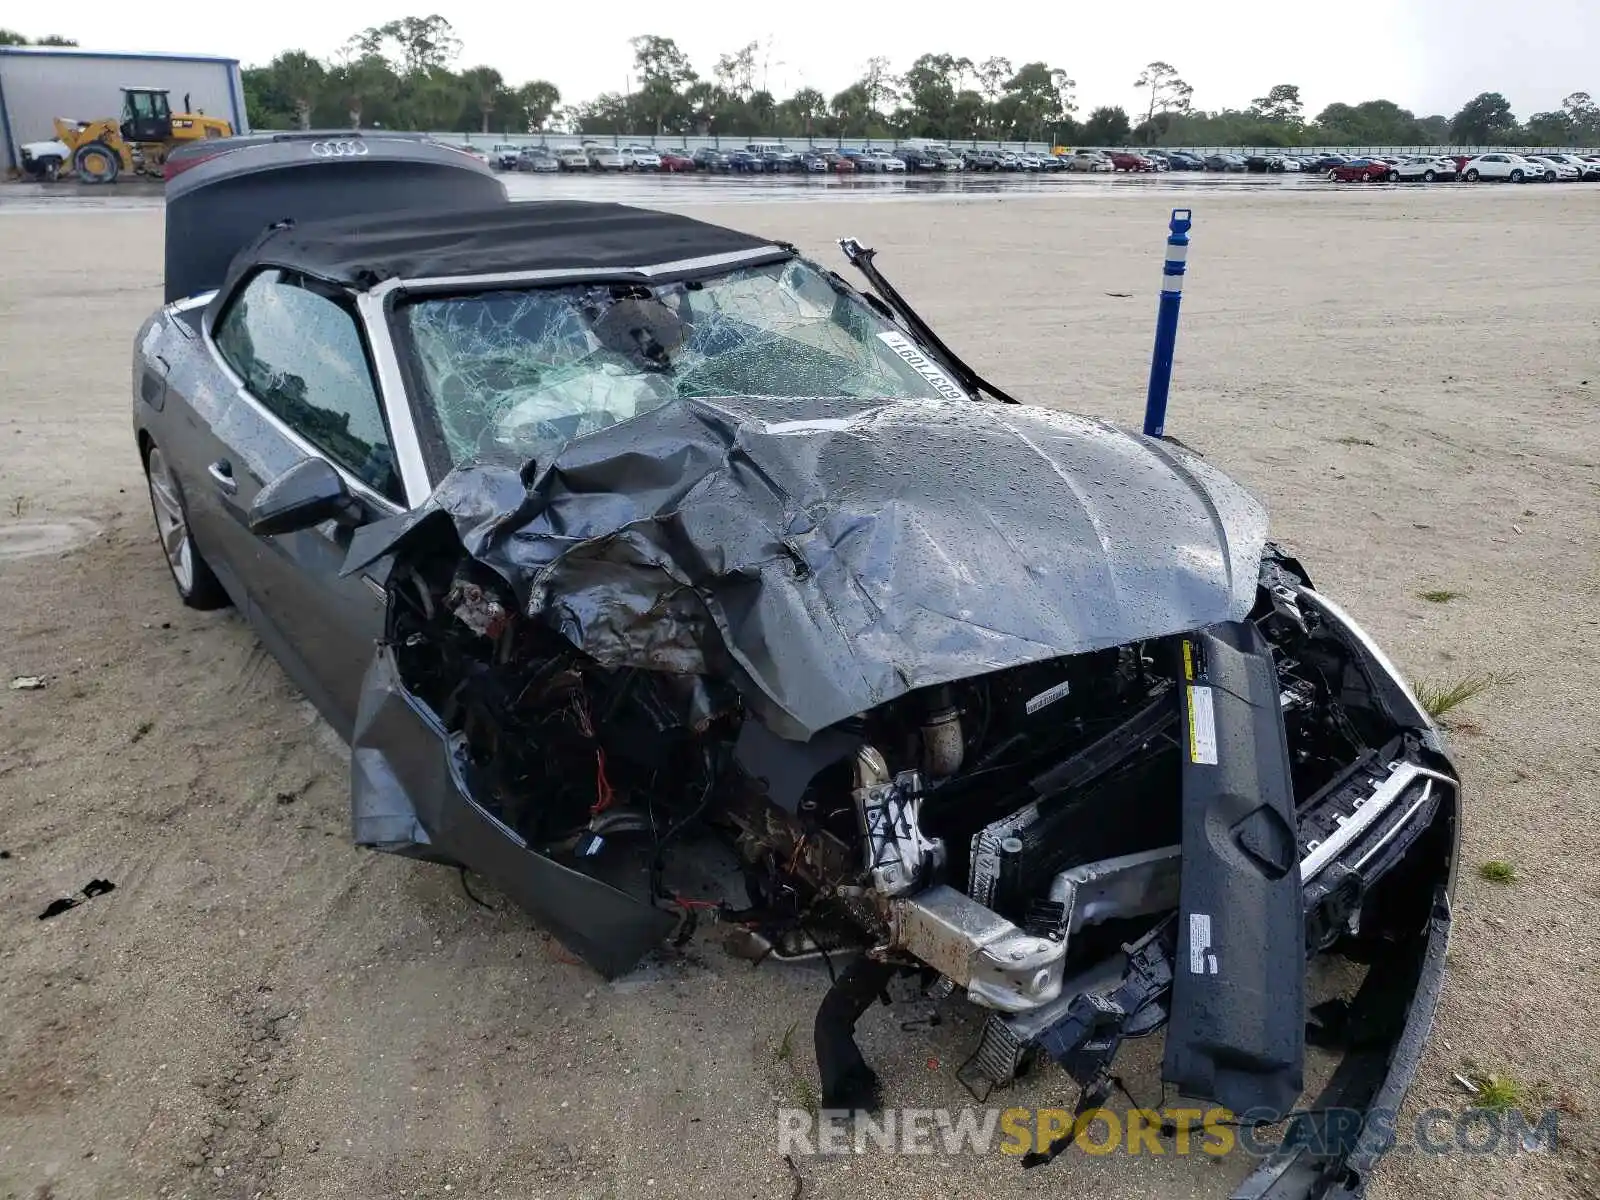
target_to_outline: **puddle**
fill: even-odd
[[[65,518],[54,520],[20,520],[0,522],[0,562],[68,552],[86,543],[99,535],[102,529],[94,522],[79,518]]]
[[[501,176],[511,200],[559,199],[610,200],[645,205],[797,202],[852,203],[895,200],[955,200],[1023,195],[1099,199],[1138,193],[1170,195],[1193,194],[1203,189],[1208,196],[1283,191],[1324,191],[1340,187],[1317,175],[1194,172],[1094,175],[1080,173],[1004,174],[969,172],[925,176],[871,175],[841,177],[809,174],[741,175],[720,173],[652,174],[597,174],[582,172],[545,175],[509,174]],[[1393,185],[1361,185],[1376,188]]]
[[[966,172],[908,176],[867,174],[858,177],[808,174],[744,175],[717,173],[658,174],[654,173],[598,174],[582,173],[541,175],[510,173],[500,175],[511,200],[566,199],[607,200],[646,205],[682,203],[714,205],[783,202],[829,203],[898,200],[957,200],[1022,195],[1099,200],[1142,193],[1175,196],[1246,196],[1269,192],[1311,194],[1344,191],[1437,191],[1475,188],[1466,183],[1336,184],[1321,175],[1188,172],[1125,174]],[[69,183],[13,183],[0,188],[0,215],[43,212],[130,211],[159,208],[164,203],[161,186],[142,182],[110,188],[85,188]]]

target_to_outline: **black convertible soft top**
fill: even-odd
[[[618,204],[564,200],[515,203],[440,211],[411,211],[312,221],[269,230],[235,258],[224,293],[239,276],[263,265],[293,270],[334,283],[365,290],[389,279],[436,279],[543,271],[650,272],[650,268],[770,251],[775,259],[793,253],[764,239],[683,216]]]
[[[440,212],[473,207],[501,207],[507,203],[506,191],[488,167],[469,155],[417,136],[350,131],[343,133],[279,133],[260,138],[218,138],[204,147],[204,158],[170,179],[166,199],[166,298],[169,302],[209,291],[222,284],[236,255],[274,224],[288,220],[300,222],[404,211]],[[202,156],[198,149],[185,157]]]

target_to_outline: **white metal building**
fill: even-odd
[[[123,86],[167,88],[173,111],[183,111],[187,97],[190,110],[228,119],[237,134],[249,132],[238,60],[222,57],[174,53],[97,51],[74,48],[0,46],[0,177],[19,163],[19,145],[53,138],[53,119],[59,116],[82,120],[104,117],[120,118]]]

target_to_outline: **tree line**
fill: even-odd
[[[1600,144],[1600,108],[1587,92],[1569,93],[1558,110],[1533,114],[1523,123],[1517,119],[1508,100],[1498,92],[1483,92],[1466,102],[1454,115],[1419,116],[1389,100],[1330,104],[1313,118],[1306,118],[1296,85],[1276,84],[1244,110],[1197,111],[1189,104],[1187,85],[1177,78],[1172,102],[1157,97],[1136,128],[1127,128],[1120,110],[1096,110],[1085,124],[1083,141],[1111,126],[1125,135],[1102,145],[1126,141],[1142,144],[1276,146],[1313,145],[1464,145],[1513,144],[1557,147]],[[1145,74],[1167,75],[1177,76],[1168,64],[1156,63]]]
[[[770,89],[771,44],[752,42],[720,55],[703,75],[670,37],[648,34],[632,38],[633,68],[627,89],[564,105],[556,85],[540,79],[514,85],[489,65],[456,69],[462,44],[444,16],[406,17],[361,30],[326,62],[302,50],[285,51],[263,66],[243,70],[248,116],[253,128],[370,127],[515,133],[809,136],[823,138],[930,138],[1045,141],[1065,145],[1600,145],[1600,108],[1586,91],[1572,92],[1557,109],[1519,120],[1502,93],[1481,92],[1454,114],[1418,115],[1389,100],[1330,104],[1314,116],[1306,115],[1296,84],[1276,84],[1244,109],[1201,110],[1193,105],[1194,90],[1170,62],[1151,61],[1133,82],[1137,106],[1098,106],[1080,117],[1074,81],[1063,67],[1041,60],[1019,63],[997,56],[978,61],[945,53],[925,53],[897,73],[885,56],[868,59],[859,78],[831,97],[806,86],[781,99]],[[0,29],[0,44],[28,44],[21,35]],[[74,45],[55,36],[33,44]]]
[[[555,85],[542,80],[512,85],[491,67],[452,68],[461,45],[443,16],[397,20],[356,34],[335,62],[324,63],[299,50],[244,72],[252,124],[267,127],[358,124],[525,133],[807,136],[829,138],[933,138],[1043,141],[1072,145],[1532,144],[1556,146],[1600,143],[1600,109],[1586,92],[1571,93],[1559,109],[1518,120],[1503,94],[1482,92],[1455,113],[1420,116],[1387,99],[1332,104],[1308,117],[1295,84],[1276,84],[1244,109],[1201,110],[1193,105],[1194,90],[1170,62],[1152,61],[1131,84],[1141,100],[1132,113],[1122,106],[1099,106],[1079,117],[1075,82],[1062,66],[1041,60],[1020,63],[998,56],[977,60],[945,53],[923,53],[898,73],[885,56],[868,59],[859,78],[830,97],[807,85],[780,99],[768,86],[772,45],[752,42],[723,54],[702,74],[671,37],[647,34],[632,38],[633,60],[628,89],[565,105]]]
[[[18,32],[0,27],[0,46],[19,46],[78,47],[78,41],[57,35],[50,35],[31,40]]]
[[[462,46],[445,17],[435,15],[398,19],[355,33],[332,61],[324,61],[300,49],[282,52],[267,65],[242,71],[247,113],[252,129],[361,127],[527,133],[548,127],[562,98],[554,85],[541,79],[513,86],[494,67],[453,68]]]

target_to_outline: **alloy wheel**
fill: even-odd
[[[194,567],[193,548],[182,503],[176,485],[159,448],[152,448],[147,459],[147,477],[160,540],[176,583],[181,593],[188,595],[194,588]]]

